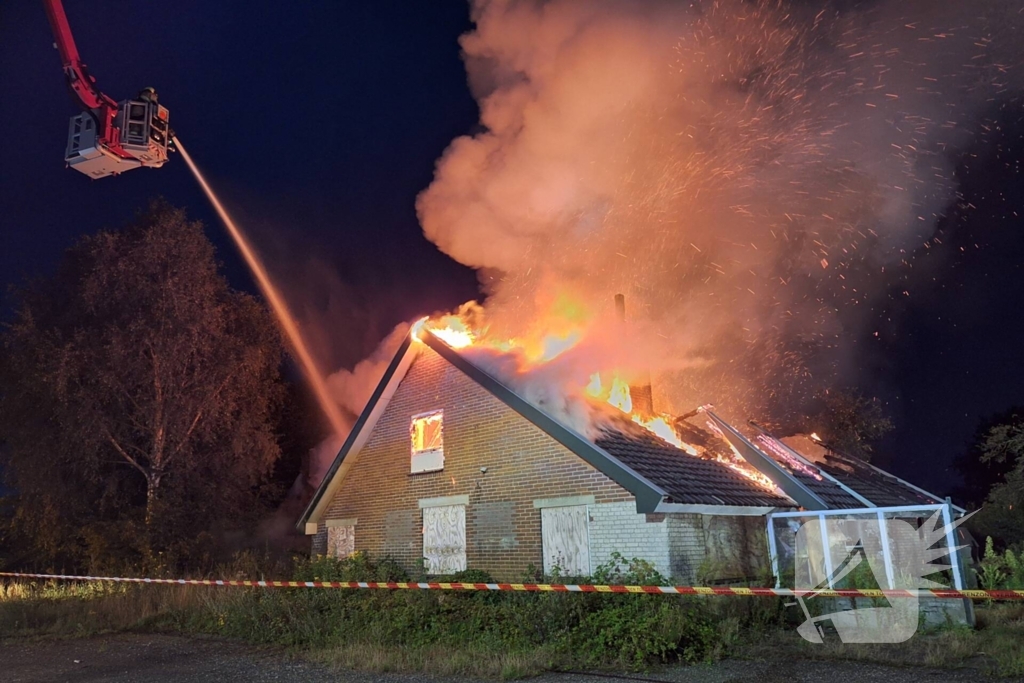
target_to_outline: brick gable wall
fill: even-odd
[[[419,572],[422,553],[422,516],[418,503],[419,499],[468,494],[469,503],[466,509],[467,567],[486,570],[500,580],[520,579],[528,565],[542,566],[540,511],[532,505],[535,499],[593,495],[596,503],[634,503],[633,496],[482,388],[427,347],[423,346],[326,511],[314,542],[314,551],[323,552],[324,520],[356,518],[355,547],[373,556],[391,556],[415,574]],[[410,416],[438,409],[444,409],[444,471],[410,474]]]

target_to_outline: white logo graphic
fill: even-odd
[[[796,536],[795,589],[817,591],[830,588],[926,589],[948,587],[926,577],[942,573],[950,580],[951,565],[934,563],[960,548],[951,549],[947,537],[967,516],[945,526],[939,522],[940,511],[936,511],[919,529],[904,519],[827,518],[811,520],[801,525]],[[826,624],[830,623],[843,643],[900,643],[913,636],[919,625],[919,597],[869,598],[825,598],[830,608],[839,610],[813,617],[805,600],[813,595],[797,598],[806,619],[798,628],[800,635],[809,642],[822,643]]]

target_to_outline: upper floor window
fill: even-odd
[[[418,415],[412,417],[410,429],[411,443],[411,472],[415,473],[442,470],[444,462],[443,445],[443,411],[439,410]]]

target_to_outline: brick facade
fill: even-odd
[[[629,559],[636,557],[644,559],[654,564],[657,571],[667,577],[673,575],[669,554],[668,525],[664,515],[660,516],[657,521],[647,519],[655,515],[637,514],[634,502],[597,504],[589,508],[591,569],[610,560],[612,553],[617,552]]]
[[[542,567],[540,512],[532,503],[538,499],[592,495],[596,504],[620,503],[635,507],[634,496],[578,457],[424,345],[408,371],[328,507],[313,542],[313,552],[325,552],[325,520],[355,518],[355,547],[374,556],[391,556],[415,574],[422,565],[422,515],[418,503],[422,499],[466,494],[467,567],[486,570],[499,579],[521,579],[528,566]],[[410,474],[410,417],[436,409],[444,410],[444,471]]]
[[[766,539],[762,517],[740,518],[690,514],[637,514],[634,496],[602,474],[424,345],[361,449],[333,499],[328,504],[312,542],[313,553],[326,553],[326,521],[335,520],[355,521],[355,548],[376,557],[394,558],[414,575],[421,573],[423,544],[421,500],[455,496],[466,496],[466,567],[485,570],[499,580],[521,580],[529,566],[542,567],[541,513],[534,501],[592,496],[589,509],[590,570],[607,561],[614,552],[651,561],[659,572],[678,581],[693,581],[699,568],[714,567],[723,579],[756,576],[766,563]],[[444,469],[437,472],[411,474],[410,423],[412,416],[440,409],[444,415]]]

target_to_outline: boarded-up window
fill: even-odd
[[[425,559],[427,573],[437,575],[455,573],[466,569],[466,527],[465,506],[461,505],[429,507],[423,508],[423,555]]]
[[[411,469],[413,473],[420,472],[435,471],[443,469],[444,460],[443,447],[443,411],[437,411],[414,416],[411,421],[410,431],[411,443]]]
[[[590,575],[588,519],[587,505],[545,508],[541,509],[541,522],[544,572],[550,575],[556,566],[561,575],[576,576]]]
[[[328,526],[327,531],[327,551],[329,556],[341,559],[345,558],[355,552],[355,526]]]

